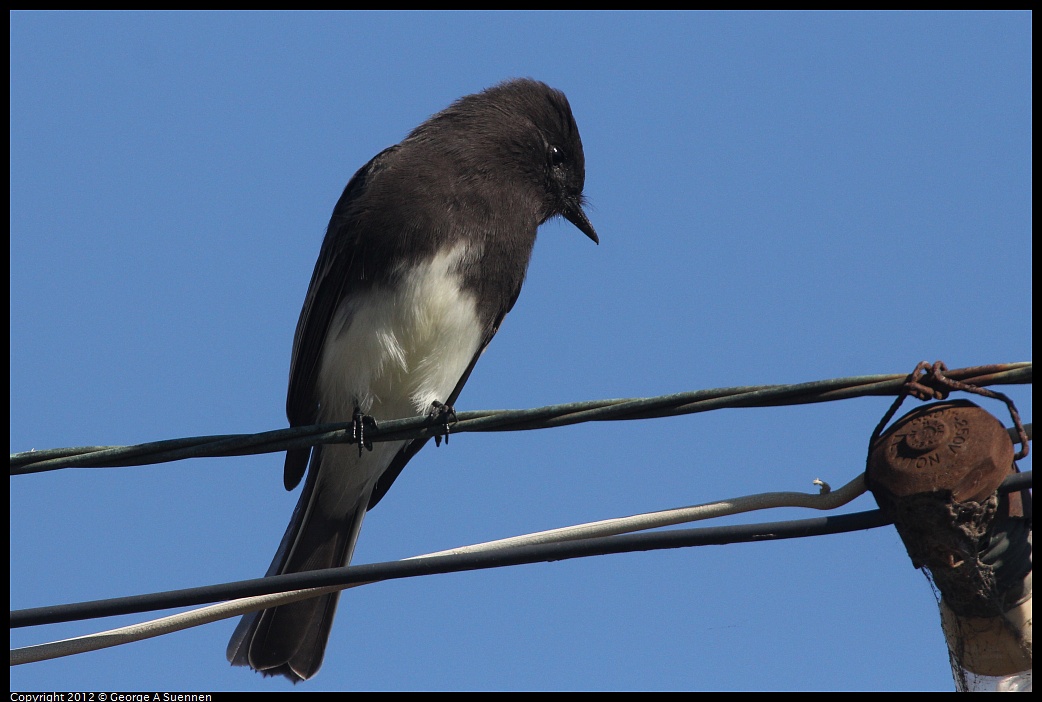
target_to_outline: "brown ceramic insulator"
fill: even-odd
[[[870,448],[866,478],[873,493],[881,490],[895,498],[941,491],[948,492],[956,502],[985,500],[994,492],[1005,477],[1014,471],[1013,462],[1014,448],[1007,431],[995,417],[975,404],[965,400],[953,400],[923,406],[905,415],[880,436]]]

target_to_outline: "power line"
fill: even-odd
[[[164,592],[10,611],[10,628],[17,628],[205,604],[224,600],[305,589],[360,584],[413,577],[631,552],[788,539],[863,530],[891,524],[878,509],[863,512],[807,519],[638,533],[509,547],[487,551],[433,555],[402,560],[288,574]],[[1001,491],[1019,490],[1031,486],[1032,472],[1013,475],[1002,484]]]
[[[908,374],[890,374],[841,378],[797,384],[735,387],[694,391],[655,397],[589,401],[555,405],[525,410],[491,410],[459,412],[448,425],[427,417],[414,417],[380,422],[379,427],[366,431],[366,441],[394,441],[441,436],[447,433],[513,431],[557,427],[593,421],[637,420],[681,415],[726,408],[759,407],[808,404],[867,396],[898,395]],[[98,446],[35,450],[10,455],[10,475],[21,475],[73,467],[119,467],[152,464],[194,458],[260,454],[329,443],[351,443],[352,423],[336,423],[289,428],[253,434],[218,435],[173,439],[130,446]],[[948,370],[948,377],[978,386],[1032,383],[1032,362],[1021,362]]]
[[[835,509],[865,492],[862,474],[834,493],[825,485],[822,494],[770,493],[556,529],[397,561],[298,573],[181,590],[11,611],[10,626],[15,628],[227,601],[216,605],[94,635],[11,650],[11,665],[58,657],[147,638],[342,588],[387,580],[631,552],[797,538],[874,528],[892,523],[879,510],[802,520],[636,533],[631,532],[760,509],[788,506]],[[457,413],[449,425],[423,417],[386,421],[366,434],[367,441],[403,440],[470,431],[513,431],[555,427],[591,421],[646,419],[728,408],[808,404],[856,397],[900,394],[909,376],[896,374],[843,378],[791,385],[750,386],[696,391],[656,397],[571,403],[524,410],[494,410]],[[261,433],[180,438],[131,446],[100,446],[31,451],[11,455],[11,475],[22,475],[70,467],[111,467],[141,465],[192,458],[265,453],[326,443],[350,443],[352,424],[340,423],[279,430]],[[976,386],[1031,383],[1031,362],[983,366],[947,371],[945,376]],[[1031,472],[1010,476],[999,491],[1022,490],[1031,487]]]

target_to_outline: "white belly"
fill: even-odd
[[[334,317],[323,352],[318,379],[321,421],[348,421],[357,407],[377,420],[401,418],[428,412],[433,401],[445,402],[479,349],[481,329],[473,296],[461,289],[455,269],[467,251],[462,245],[441,253],[427,264],[406,271],[396,289],[378,287],[343,304]]]

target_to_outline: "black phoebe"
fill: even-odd
[[[301,496],[267,576],[349,564],[363,519],[426,440],[379,442],[362,452],[367,421],[449,412],[474,365],[519,296],[539,225],[560,214],[595,242],[599,240],[583,209],[584,155],[579,133],[565,94],[537,81],[519,78],[462,98],[415,129],[399,144],[382,151],[352,177],[334,209],[303,306],[294,340],[286,410],[291,426],[354,420],[360,446],[337,444],[288,451],[285,464],[285,487],[293,490],[311,464]],[[322,662],[339,595],[333,594],[244,615],[226,651],[231,663],[297,681],[313,677]]]

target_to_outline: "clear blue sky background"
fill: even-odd
[[[361,164],[457,97],[514,76],[536,76],[568,94],[585,144],[590,213],[603,242],[598,248],[566,222],[543,226],[522,296],[458,401],[457,409],[524,408],[562,402],[911,370],[917,361],[943,359],[952,367],[1031,359],[1032,32],[1030,14],[381,13],[105,14],[21,13],[11,14],[11,450],[140,442],[192,435],[264,431],[281,427],[292,334],[328,218],[345,183]],[[296,689],[488,689],[951,690],[953,685],[931,589],[891,528],[840,536],[598,558],[371,585],[344,595],[322,672]],[[733,410],[662,420],[454,438],[449,447],[424,449],[365,523],[355,563],[383,561],[553,527],[771,490],[811,490],[814,477],[840,486],[862,471],[868,435],[891,401],[875,398],[796,408]],[[123,469],[71,470],[11,480],[11,607],[16,608],[134,594],[257,577],[266,570],[297,497],[282,488],[282,454]],[[146,642],[12,669],[11,690],[285,690],[289,685],[225,663],[231,620]],[[12,646],[76,635],[144,619],[133,617],[12,632]],[[1030,420],[1030,388],[1009,389]],[[782,509],[746,521],[815,516]],[[849,511],[875,506],[862,496]]]

